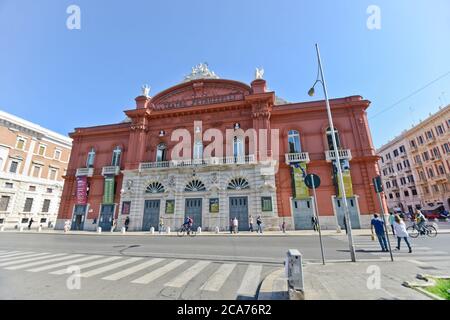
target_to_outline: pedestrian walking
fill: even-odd
[[[282,228],[282,232],[285,233],[286,233],[286,223],[283,217]]]
[[[230,232],[231,235],[233,232],[233,220],[234,219],[230,218],[229,228]]]
[[[249,229],[252,233],[254,231],[253,226],[254,220],[253,222],[253,217],[254,216],[250,215],[249,220]]]
[[[390,214],[389,217],[389,224],[390,224],[393,235],[395,236],[394,224],[395,220],[395,216],[393,212],[388,213]]]
[[[317,218],[314,216],[312,216],[311,220],[312,226],[314,231],[318,231],[318,225]]]
[[[117,224],[117,220],[115,219],[112,220],[111,232],[114,232],[116,228]]]
[[[401,240],[404,239],[409,249],[409,253],[412,253],[412,248],[408,240],[409,236],[409,235],[406,229],[406,225],[404,221],[397,215],[396,214],[394,223],[395,235],[396,233],[398,243],[396,249],[400,251]]]
[[[237,234],[238,232],[238,221],[236,217],[235,217],[233,221],[233,225],[234,233]]]
[[[345,216],[344,215],[343,221],[346,233],[347,235],[348,233],[347,224]]]
[[[34,222],[33,218],[31,218],[28,225],[28,230],[30,230],[33,222]]]
[[[164,226],[164,222],[162,217],[160,217],[159,222],[159,233],[160,235],[163,231]]]
[[[262,228],[262,219],[260,215],[257,218],[257,233],[261,232],[260,233],[262,234],[263,233]]]
[[[125,224],[124,222],[125,226],[125,230],[128,231],[129,224],[130,222],[130,218],[127,216],[125,220]]]
[[[371,225],[372,239],[374,239],[374,229],[382,250],[382,252],[389,252],[386,239],[384,226],[384,222],[379,218],[378,214],[374,214],[374,218],[371,221]]]

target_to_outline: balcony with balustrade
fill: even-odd
[[[350,161],[352,158],[351,150],[349,149],[342,149],[337,151],[340,159],[342,160],[346,160]],[[332,150],[327,150],[325,153],[327,163],[328,162],[332,162],[330,161],[336,160],[336,151]]]
[[[298,163],[303,162],[308,163],[310,162],[309,153],[305,152],[301,152],[303,153],[289,153],[285,154],[285,158],[286,164],[290,165],[294,163]]]
[[[106,166],[102,168],[102,174],[103,176],[110,175],[114,175],[116,176],[120,174],[120,167],[118,166]]]
[[[94,173],[94,168],[77,168],[76,172],[76,176],[83,176],[92,177]]]
[[[256,156],[252,155],[247,155],[243,156],[219,157],[214,157],[206,159],[193,159],[175,160],[155,162],[140,163],[139,167],[139,171],[160,169],[183,168],[193,168],[204,167],[221,166],[225,166],[246,165],[257,164]]]

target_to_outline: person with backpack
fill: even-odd
[[[257,218],[257,233],[261,232],[260,233],[262,234],[263,233],[262,228],[262,219],[260,215]]]

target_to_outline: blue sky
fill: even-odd
[[[144,83],[152,85],[152,95],[177,83],[199,62],[207,62],[219,76],[249,83],[253,78],[255,66],[263,66],[269,87],[286,100],[294,102],[312,100],[306,93],[315,79],[317,67],[314,48],[315,41],[320,44],[330,96],[339,97],[358,94],[372,101],[369,114],[374,143],[378,147],[439,108],[441,103],[450,103],[450,74],[385,112],[380,112],[450,71],[450,2],[446,0],[369,0],[314,1],[292,0],[191,0],[140,1],[82,0],[0,0],[0,108],[63,134],[70,132],[76,127],[118,122],[124,118],[122,110],[134,108],[134,100]],[[66,29],[67,7],[76,3],[81,9],[81,30]],[[381,8],[381,30],[369,30],[365,24],[369,16],[366,11],[370,4]]]

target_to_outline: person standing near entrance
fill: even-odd
[[[125,220],[125,224],[124,222],[125,226],[125,230],[128,231],[128,229],[130,221],[129,217],[127,216]]]
[[[238,221],[236,216],[233,221],[233,225],[234,233],[237,234],[238,232]]]
[[[396,237],[397,235],[398,244],[396,248],[397,250],[401,250],[400,249],[401,240],[404,239],[409,249],[409,253],[412,253],[412,248],[408,240],[409,235],[406,228],[406,225],[402,219],[397,215],[395,217],[394,226]]]
[[[257,218],[257,233],[261,232],[260,233],[262,234],[263,233],[262,228],[262,219],[260,215]]]
[[[234,233],[233,232],[233,220],[234,219],[230,218],[229,226],[230,234]]]
[[[393,235],[395,236],[394,224],[395,220],[395,216],[393,212],[390,212],[389,215],[389,224],[390,224]]]
[[[286,233],[286,223],[283,217],[282,228],[282,232],[285,233]]]
[[[159,222],[159,234],[161,234],[163,230],[164,226],[164,222],[162,217],[160,217]]]
[[[378,214],[374,214],[374,218],[371,220],[371,224],[372,240],[374,237],[373,238],[374,233],[374,229],[382,250],[382,252],[389,252],[388,248],[385,234],[384,225],[383,221],[379,218]]]
[[[112,232],[114,232],[116,228],[117,224],[117,220],[113,218],[112,222],[111,231]]]
[[[28,230],[30,230],[33,222],[34,222],[33,218],[31,218],[28,225]]]
[[[254,220],[253,222],[253,217],[254,216],[250,215],[249,220],[249,229],[252,233],[254,231],[253,226]]]

